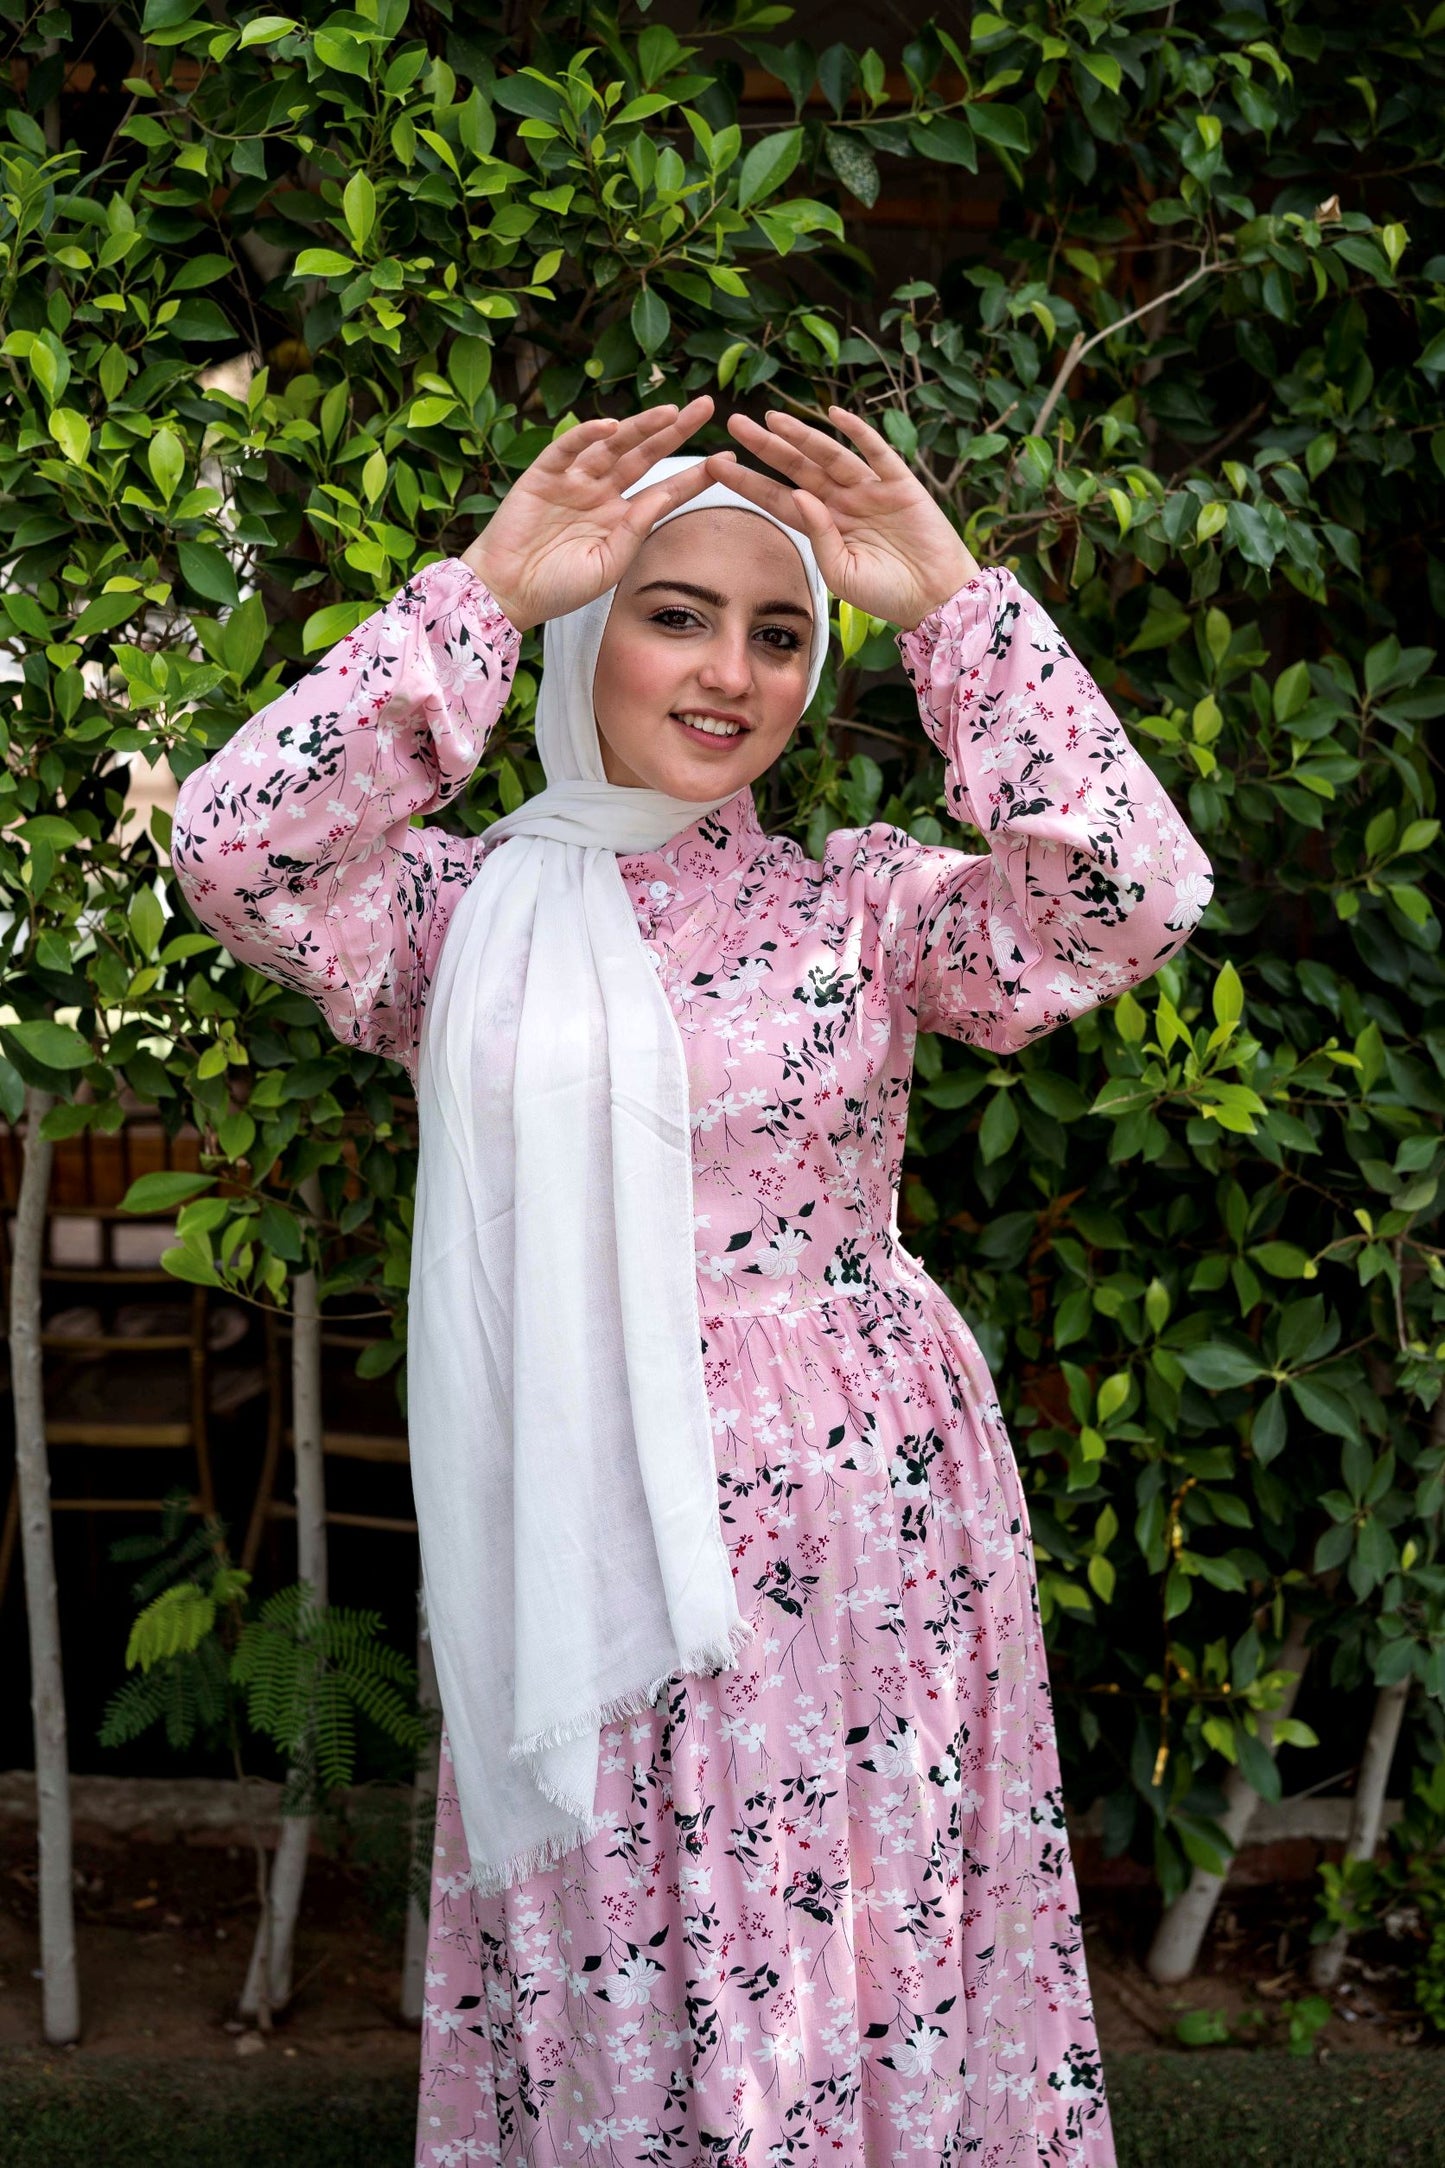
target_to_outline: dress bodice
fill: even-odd
[[[913,1027],[859,879],[808,860],[793,841],[764,833],[745,791],[656,853],[623,859],[620,870],[680,1029],[687,1062],[693,1125],[696,1250],[700,1280],[711,1307],[790,1312],[871,1285],[890,1274],[895,1247],[894,1200],[906,1124]]]

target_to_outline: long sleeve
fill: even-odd
[[[878,828],[831,842],[854,845],[854,868],[871,873],[895,985],[906,995],[919,1029],[940,1032],[997,1052],[1012,1051],[1147,977],[1185,942],[1209,901],[1212,883],[1208,861],[1092,680],[1045,612],[1006,569],[990,567],[898,642],[926,730],[945,758],[949,804],[987,838],[987,857],[921,845],[896,830]]]
[[[411,825],[413,816],[435,813],[462,789],[504,704],[521,641],[486,589],[459,560],[429,565],[289,689],[248,721],[179,791],[171,856],[180,886],[200,921],[237,957],[315,1001],[339,1040],[411,1063],[418,1042],[424,993],[451,912],[475,870],[483,842]]]

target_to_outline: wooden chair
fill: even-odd
[[[109,1135],[87,1132],[57,1144],[53,1158],[42,1267],[42,1348],[47,1351],[47,1441],[52,1454],[66,1448],[175,1451],[190,1456],[190,1511],[207,1514],[216,1509],[208,1432],[208,1290],[179,1283],[159,1265],[160,1254],[174,1236],[174,1214],[136,1215],[119,1211],[119,1201],[137,1175],[164,1169],[196,1169],[198,1140],[193,1134],[172,1139],[156,1119],[137,1116]],[[125,1384],[115,1371],[158,1357],[183,1358],[184,1370],[175,1397],[184,1411],[173,1415],[128,1417],[105,1408],[63,1412],[64,1390],[76,1386],[76,1359],[99,1365],[95,1376],[104,1386]],[[20,1169],[20,1139],[7,1128],[0,1151],[0,1282],[8,1304],[14,1216]],[[51,1492],[52,1512],[158,1514],[164,1500],[108,1488],[99,1493]],[[0,1604],[4,1600],[18,1535],[18,1481],[13,1473],[0,1542]],[[153,1315],[137,1322],[138,1298]],[[84,1298],[85,1316],[76,1316],[76,1298]]]

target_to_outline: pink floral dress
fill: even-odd
[[[823,864],[759,828],[748,791],[622,872],[686,1044],[694,1119],[696,1256],[722,1522],[743,1610],[762,1626],[737,1672],[676,1677],[649,1713],[605,1730],[596,1808],[607,1828],[560,1863],[496,1897],[474,1892],[443,1736],[416,2151],[417,2167],[776,2168],[792,2165],[1113,2163],[1065,1825],[1024,1498],[991,1380],[969,1328],[897,1238],[896,1197],[916,1033],[937,1031],[1006,1054],[1147,976],[1188,937],[1211,892],[1207,861],[1049,618],[1005,570],[984,571],[900,643],[926,729],[947,758],[951,802],[989,838],[987,856],[922,845],[884,824],[831,836]],[[410,824],[460,791],[506,698],[517,634],[464,566],[447,560],[424,571],[184,783],[173,860],[197,916],[238,956],[316,1000],[339,1038],[413,1066],[426,992],[451,912],[489,845]]]

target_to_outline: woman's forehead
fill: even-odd
[[[681,513],[653,530],[645,539],[633,561],[626,584],[630,590],[668,576],[710,587],[732,601],[787,593],[812,608],[808,579],[799,549],[778,525],[754,512],[726,506],[709,506]]]

